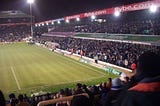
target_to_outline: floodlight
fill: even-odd
[[[96,18],[93,14],[91,17],[92,21],[93,20]]]
[[[58,21],[56,22],[59,24],[62,22]]]
[[[80,18],[76,18],[76,21],[80,21]]]
[[[35,0],[27,0],[27,2],[30,6],[30,13],[31,19],[30,17],[31,21],[31,27],[30,25],[31,30],[30,28],[31,33],[31,36],[33,36],[33,29],[32,22],[33,24],[32,11],[32,4],[33,4]]]
[[[53,20],[51,24],[52,24],[53,26],[54,22]]]
[[[69,20],[66,20],[66,23],[69,23]]]
[[[44,23],[42,23],[42,26],[44,26]]]
[[[47,25],[49,25],[48,21],[46,24]]]
[[[98,19],[97,21],[100,23],[104,22],[103,21],[103,19]]]
[[[115,11],[114,14],[116,17],[120,16],[120,12],[119,11]]]
[[[27,3],[32,4],[34,3],[34,0],[27,0]]]
[[[155,13],[157,10],[157,6],[155,5],[151,5],[149,9],[151,11],[149,12]]]
[[[35,24],[35,28],[36,27],[39,25]]]

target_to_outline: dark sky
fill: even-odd
[[[62,17],[76,14],[86,12],[92,11],[100,9],[104,9],[105,8],[117,6],[125,4],[135,3],[144,1],[148,1],[146,0],[35,0],[35,2],[33,6],[33,12],[35,17],[39,20],[47,20],[51,19],[62,18]],[[29,5],[25,2],[28,0],[0,0],[0,11],[9,10],[20,10],[26,13],[29,13]]]

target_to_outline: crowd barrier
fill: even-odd
[[[61,98],[49,100],[44,101],[40,102],[39,102],[37,106],[44,106],[53,104],[64,101],[71,101],[72,100],[74,96],[80,96],[82,95],[88,97],[89,99],[89,95],[87,93],[83,93],[81,94],[73,95],[73,96],[69,96]]]

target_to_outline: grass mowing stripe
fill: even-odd
[[[42,87],[42,89],[53,86],[53,87],[58,85],[69,84],[81,82],[84,82],[93,80],[101,78],[104,78],[104,76],[101,76],[97,77],[88,78],[85,80],[77,80],[64,82],[61,82],[57,84],[49,85],[46,84],[42,86],[35,86],[21,89],[23,90],[21,91],[26,90],[32,90],[41,89]],[[17,90],[13,90],[13,92],[15,91],[19,91]],[[11,90],[10,92],[12,92]]]
[[[54,53],[44,48],[32,45],[32,46],[24,44],[18,44],[14,44],[4,45],[0,45],[0,73],[1,77],[0,84],[1,82],[0,87],[5,93],[5,95],[8,95],[8,93],[12,93],[13,90],[15,94],[23,93],[27,93],[28,96],[32,90],[34,92],[45,91],[50,92],[57,91],[61,88],[65,88],[65,86],[69,87],[73,87],[76,82],[83,82],[87,84],[98,83],[106,78],[107,78],[107,74],[105,72],[98,68],[89,65],[64,56],[59,54]],[[17,80],[20,85],[21,90],[18,89],[13,73],[12,71],[11,73],[11,65],[13,68],[13,70],[17,78]]]
[[[21,90],[21,88],[18,81],[16,76],[15,73],[15,72],[12,66],[11,65],[11,70],[15,80],[17,85],[18,89]]]
[[[85,67],[94,71],[102,74],[104,75],[106,74],[102,72],[88,66],[81,63],[75,61],[69,58],[62,56],[59,54],[55,53],[56,55],[67,60],[77,64]]]

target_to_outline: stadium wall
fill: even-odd
[[[126,74],[127,75],[131,76],[130,73],[132,73],[132,70],[125,68],[114,65],[109,63],[103,62],[98,60],[97,64],[95,61],[95,59],[90,58],[83,56],[73,53],[73,54],[70,52],[64,50],[58,49],[57,49],[53,51],[60,54],[64,54],[63,55],[73,59],[75,59],[79,61],[93,66],[101,69],[107,72],[114,73],[112,74],[120,75],[122,72]]]

